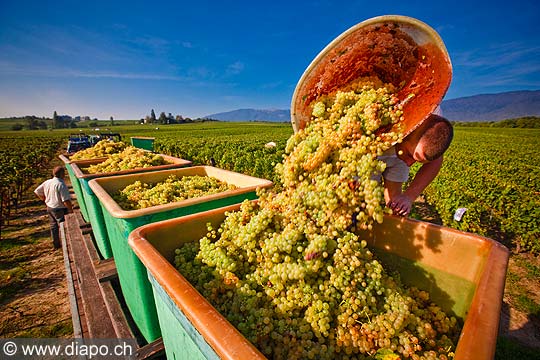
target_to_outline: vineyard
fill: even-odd
[[[228,126],[209,124],[203,124],[199,126],[193,124],[187,131],[169,132],[165,134],[154,134],[150,136],[156,136],[155,151],[192,161],[196,164],[203,164],[208,165],[213,164],[217,167],[271,180],[276,184],[280,182],[274,172],[274,165],[282,162],[282,156],[287,139],[291,136],[292,130],[289,124],[260,124],[256,125],[248,124],[243,126],[233,125]]]
[[[445,161],[439,175],[424,192],[425,199],[436,210],[444,225],[496,239],[511,248],[536,254],[540,253],[540,157],[536,149],[540,144],[540,129],[532,129],[455,127],[455,139],[445,155]],[[291,124],[259,123],[220,123],[209,122],[186,125],[174,125],[157,129],[151,126],[115,126],[115,132],[121,132],[127,143],[130,136],[144,136],[155,137],[154,151],[192,161],[195,165],[210,165],[270,180],[277,184],[279,180],[274,172],[274,166],[281,162],[286,142],[292,133]],[[2,193],[2,222],[8,221],[8,215],[16,206],[17,199],[23,189],[29,186],[32,178],[57,151],[70,133],[66,130],[52,133],[42,131],[22,136],[17,133],[8,133],[0,139],[1,165],[0,185]],[[459,221],[453,218],[459,208],[466,209]],[[412,174],[419,167],[413,165]]]
[[[445,157],[445,162],[438,177],[424,192],[428,203],[433,205],[446,226],[490,237],[500,241],[509,247],[538,254],[540,250],[540,156],[536,150],[540,143],[540,130],[531,129],[475,128],[456,127],[455,138]],[[188,131],[169,132],[165,135],[156,135],[156,151],[186,159],[201,164],[209,164],[213,158],[216,166],[271,180],[277,182],[272,165],[280,162],[286,141],[292,132],[290,126],[269,124],[258,127],[256,132],[250,131],[250,124],[246,127],[231,125],[224,127],[190,127]],[[465,212],[459,221],[453,219],[458,208],[466,208]],[[276,142],[276,147],[266,147],[267,142]]]
[[[34,184],[35,177],[43,172],[48,164],[52,157],[56,156],[57,152],[64,140],[59,137],[35,137],[31,136],[23,137],[18,136],[16,137],[4,137],[0,138],[0,230],[9,220],[12,213],[16,211],[21,198],[24,191]]]
[[[500,241],[509,247],[514,247],[518,250],[525,250],[536,254],[540,253],[540,156],[536,150],[540,144],[540,131],[535,129],[457,128],[455,140],[446,155],[446,160],[440,173],[433,183],[426,189],[425,194],[428,202],[435,206],[445,225],[486,236]],[[459,207],[467,209],[460,221],[454,220],[454,214]]]

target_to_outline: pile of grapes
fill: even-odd
[[[184,276],[250,341],[266,356],[273,359],[362,359],[375,356],[381,358],[444,359],[452,356],[460,329],[456,319],[447,315],[429,300],[429,294],[414,288],[406,288],[386,271],[357,233],[357,229],[370,229],[374,223],[382,223],[385,211],[382,185],[373,179],[373,174],[384,170],[385,165],[376,158],[401,138],[400,131],[377,135],[377,128],[399,123],[402,118],[401,105],[393,94],[393,88],[372,78],[319,100],[314,106],[311,123],[288,139],[284,161],[276,166],[284,185],[281,192],[259,191],[259,203],[245,201],[238,212],[230,212],[217,230],[208,225],[208,234],[198,242],[186,245],[176,250],[175,265]]]
[[[82,160],[93,159],[103,157],[107,157],[113,154],[118,153],[122,151],[127,147],[126,143],[122,142],[116,142],[108,139],[104,139],[95,144],[94,146],[83,150],[81,150],[72,155],[71,160]]]
[[[118,153],[112,154],[104,161],[94,165],[90,165],[89,167],[82,169],[84,172],[92,174],[99,173],[105,173],[131,169],[144,168],[167,164],[165,160],[161,155],[152,153],[132,146],[127,146],[124,150]]]
[[[123,210],[133,210],[185,200],[219,193],[230,190],[236,189],[236,186],[231,185],[212,177],[195,175],[179,177],[171,175],[164,181],[156,183],[145,183],[137,181],[114,194],[113,198]]]

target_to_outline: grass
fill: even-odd
[[[11,231],[7,231],[3,234],[3,238],[0,242],[0,251],[3,252],[18,248],[18,247],[26,245],[35,244],[41,240],[39,238],[35,238],[31,236],[21,237],[17,238],[7,237],[15,230]]]
[[[19,333],[17,337],[24,338],[62,338],[73,334],[73,326],[72,322],[71,317],[52,324],[41,325],[28,329]]]
[[[0,303],[2,303],[13,296],[18,292],[24,288],[25,281],[24,281],[27,277],[27,271],[21,266],[17,266],[11,267],[15,263],[10,263],[9,268],[0,270]],[[5,267],[3,260],[2,262],[2,267]]]
[[[540,316],[540,304],[539,304],[525,294],[521,293],[520,295],[519,293],[515,299],[516,301],[516,308],[520,309],[521,310],[534,316]]]
[[[506,292],[511,295],[512,304],[515,308],[532,316],[540,317],[540,305],[537,300],[533,298],[538,289],[532,288],[530,284],[537,284],[538,279],[540,276],[540,268],[536,265],[529,258],[516,255],[512,257],[512,259],[515,266],[510,266],[507,272],[506,287]]]
[[[527,278],[532,279],[536,279],[540,278],[540,267],[537,266],[529,262],[520,259],[518,262],[519,265],[523,267],[527,270]]]

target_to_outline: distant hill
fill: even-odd
[[[493,121],[530,116],[540,116],[540,90],[532,91],[518,91],[490,94],[484,94],[447,100],[443,101],[441,105],[442,110],[445,117],[452,121]],[[255,121],[290,122],[290,114],[289,110],[272,109],[263,110],[253,109],[240,109],[227,112],[212,114],[204,117],[224,121]]]
[[[518,91],[490,94],[484,94],[442,101],[441,108],[444,116],[452,121],[493,121],[530,116],[540,116],[540,90],[534,91]]]
[[[232,111],[208,115],[203,118],[206,118],[225,121],[259,121],[282,122],[290,122],[290,110],[268,109],[264,110],[252,109],[239,109]]]

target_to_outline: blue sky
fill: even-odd
[[[313,58],[333,39],[352,26],[374,16],[393,14],[412,16],[427,23],[439,33],[446,45],[453,64],[453,81],[445,99],[488,93],[540,88],[540,0],[489,1],[462,0],[442,1],[274,1],[171,1],[54,1],[0,0],[0,117],[29,115],[50,116],[56,110],[59,114],[86,115],[103,119],[140,119],[153,110],[196,118],[210,114],[243,108],[288,109],[296,83]]]

